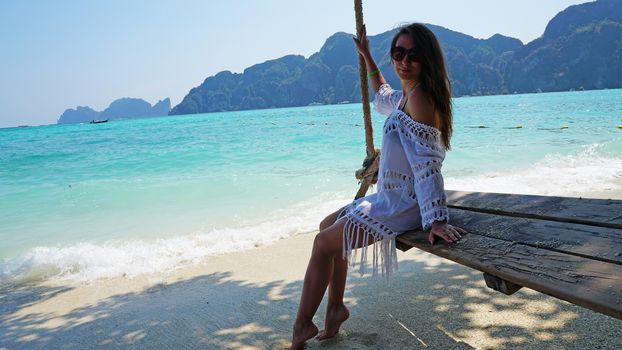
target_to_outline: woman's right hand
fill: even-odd
[[[355,37],[353,37],[356,46],[359,53],[360,54],[366,59],[371,56],[370,49],[369,41],[367,37],[366,31],[366,27],[367,26],[363,25],[361,31],[361,36],[360,40]]]
[[[455,243],[461,239],[463,234],[467,234],[467,231],[459,227],[451,225],[446,222],[435,221],[432,225],[430,230],[428,239],[431,245],[434,245],[435,237],[439,237],[449,243]]]

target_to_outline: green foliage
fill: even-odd
[[[622,0],[600,0],[595,2],[572,6],[561,12],[551,20],[543,36],[526,45],[516,39],[497,34],[487,39],[479,39],[435,25],[426,25],[436,34],[444,50],[453,90],[454,96],[496,94],[513,92],[554,91],[584,88],[589,89],[622,87]],[[241,74],[224,71],[206,79],[200,86],[193,88],[183,100],[170,114],[186,114],[233,110],[298,106],[314,103],[335,103],[343,101],[361,102],[357,53],[349,33],[337,33],[328,38],[320,50],[307,59],[302,56],[290,55],[249,67]],[[391,40],[396,29],[370,37],[372,52],[382,73],[390,84],[397,87],[399,83],[388,54]]]

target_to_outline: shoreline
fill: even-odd
[[[302,231],[300,226],[290,227],[289,233],[280,237],[253,235],[256,230],[263,232],[270,229],[264,222],[258,225],[239,228],[247,237],[256,237],[238,245],[237,250],[228,249],[222,250],[208,249],[216,243],[213,238],[193,235],[164,237],[153,240],[105,241],[100,244],[84,243],[73,243],[66,246],[49,246],[36,247],[44,250],[49,249],[43,260],[39,261],[30,255],[31,251],[5,260],[6,265],[0,267],[0,288],[9,285],[55,282],[64,283],[90,283],[103,279],[128,278],[132,279],[174,273],[179,270],[203,264],[205,259],[226,254],[234,254],[265,245],[269,246],[280,240],[316,231],[308,224]],[[622,200],[622,178],[611,183],[611,188],[602,191],[567,194],[551,194],[555,196],[573,198],[586,198]],[[346,204],[347,200],[328,203],[320,212],[331,212]],[[84,245],[93,250],[90,256],[84,255],[83,260],[76,260],[75,256],[84,253]],[[319,215],[309,215],[303,218],[305,222],[318,222],[322,219]],[[74,260],[61,261],[65,256],[74,256]],[[25,266],[30,261],[38,261],[36,266]],[[193,249],[193,241],[200,241],[197,249]],[[115,258],[105,258],[105,254],[117,257]],[[498,193],[519,194],[511,191]],[[548,196],[543,194],[528,194],[531,195]],[[162,245],[171,249],[160,249]],[[131,259],[124,259],[128,255]]]
[[[287,347],[298,304],[304,275],[315,233],[293,236],[265,246],[238,252],[206,257],[202,263],[177,269],[173,272],[128,278],[118,277],[85,282],[53,280],[23,285],[3,286],[0,290],[0,349],[39,349],[62,348],[69,349],[130,348],[169,349],[174,348],[255,349],[281,349]],[[451,349],[543,349],[622,348],[622,321],[591,311],[525,288],[510,297],[487,288],[480,272],[420,251],[411,250],[407,252],[398,251],[399,270],[389,281],[350,271],[345,296],[351,315],[336,338],[323,342],[309,340],[307,349],[331,348],[338,349],[414,348]],[[314,320],[322,329],[325,299]],[[619,193],[607,192],[604,197],[622,198]]]

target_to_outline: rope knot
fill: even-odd
[[[376,184],[378,179],[378,172],[380,156],[380,149],[375,149],[373,153],[366,156],[363,162],[362,167],[355,172],[355,176],[359,181],[360,183],[365,182],[368,184]]]

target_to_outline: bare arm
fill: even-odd
[[[381,73],[374,74],[372,73],[379,70],[371,54],[369,43],[366,32],[366,28],[364,25],[361,32],[361,39],[353,38],[358,51],[360,55],[364,58],[366,65],[367,71],[370,76],[370,82],[373,92],[376,93],[379,89],[382,84],[386,84],[386,81]]]
[[[411,91],[404,110],[411,118],[420,123],[438,128],[440,118],[437,113],[431,100],[421,88],[417,87]],[[463,235],[469,232],[459,227],[449,224],[446,219],[439,221],[435,221],[431,224],[431,228],[428,237],[429,243],[434,244],[436,236],[450,243],[455,243],[461,239]],[[443,184],[441,180],[440,191],[444,191]],[[438,176],[442,176],[439,171]]]

